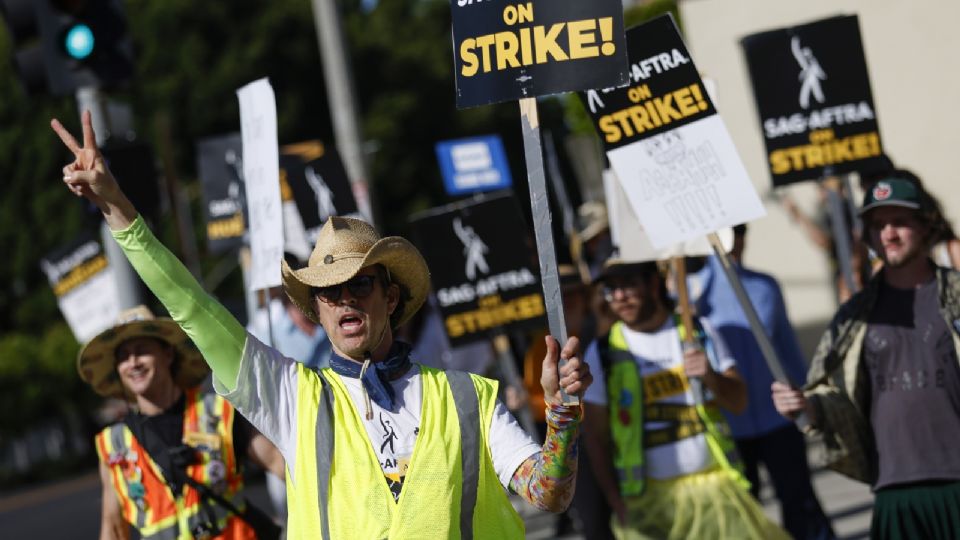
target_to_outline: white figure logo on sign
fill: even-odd
[[[453,220],[454,232],[464,245],[464,254],[466,258],[465,274],[468,280],[475,280],[478,270],[484,274],[489,273],[489,268],[484,256],[488,251],[488,247],[471,226],[463,226],[461,219],[458,217]]]
[[[820,83],[820,81],[828,78],[809,47],[802,47],[800,43],[799,37],[795,36],[791,40],[791,46],[792,52],[801,69],[799,74],[799,78],[802,82],[799,99],[800,106],[804,109],[808,109],[810,105],[810,96],[813,95],[817,102],[823,103],[825,99]]]
[[[323,180],[322,176],[315,171],[312,167],[305,167],[305,176],[308,183],[315,195],[317,203],[319,217],[321,221],[325,221],[330,216],[337,215],[337,211],[333,201],[334,196],[332,191]]]

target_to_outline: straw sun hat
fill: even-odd
[[[381,263],[388,271],[391,281],[402,285],[409,295],[402,304],[402,311],[395,319],[394,329],[403,324],[420,308],[426,297],[429,289],[429,270],[419,251],[407,240],[394,236],[381,238],[371,225],[359,219],[333,216],[326,221],[319,234],[316,245],[305,268],[293,270],[286,261],[282,261],[282,280],[285,291],[291,300],[312,321],[320,324],[311,292],[311,287],[325,287],[341,284],[351,279],[363,268]]]
[[[78,357],[77,366],[81,379],[91,385],[96,393],[102,396],[124,398],[125,393],[116,368],[115,349],[122,343],[132,338],[143,337],[155,338],[171,345],[175,352],[175,383],[185,389],[199,385],[209,372],[209,368],[197,348],[175,321],[168,318],[156,318],[146,306],[141,305],[121,313],[115,326],[102,332],[87,343],[81,350]]]

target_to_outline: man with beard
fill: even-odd
[[[584,423],[585,438],[598,484],[614,512],[610,525],[617,539],[746,538],[785,538],[785,533],[767,519],[750,494],[729,429],[719,407],[738,413],[746,407],[746,389],[724,344],[704,320],[694,324],[695,347],[684,346],[686,329],[678,321],[656,262],[630,263],[609,259],[599,277],[605,299],[617,319],[609,331],[589,346],[584,357],[596,379],[584,395],[586,414],[595,421]],[[704,392],[696,396],[690,379],[700,378]]]
[[[930,242],[937,237],[938,221],[930,198],[919,186],[894,173],[878,182],[867,192],[860,213],[863,219],[865,240],[883,261],[883,267],[864,289],[839,309],[816,350],[803,392],[775,382],[772,386],[774,403],[780,413],[791,418],[805,412],[811,431],[823,434],[829,467],[871,485],[876,494],[871,536],[875,538],[955,538],[960,516],[960,454],[955,447],[955,436],[960,430],[960,369],[957,352],[960,345],[960,273],[935,266],[928,258]]]

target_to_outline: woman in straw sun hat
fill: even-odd
[[[237,457],[245,451],[251,459],[276,475],[283,475],[283,460],[276,448],[242,419],[224,399],[199,388],[210,370],[183,330],[170,318],[156,318],[146,306],[138,306],[122,313],[116,325],[98,334],[83,347],[77,359],[81,378],[102,396],[126,399],[134,408],[124,420],[104,428],[95,438],[103,487],[101,538],[126,538],[132,524],[143,538],[192,538],[203,534],[218,538],[257,538],[254,526],[238,514],[247,506],[242,497],[243,477]],[[225,502],[217,502],[208,492]],[[198,485],[186,482],[186,476]]]
[[[549,337],[541,380],[546,400],[548,432],[543,447],[534,444],[497,399],[497,382],[462,372],[437,370],[411,362],[409,345],[394,339],[394,331],[422,305],[429,286],[429,272],[419,252],[402,237],[380,237],[370,225],[360,220],[332,216],[325,224],[306,268],[282,267],[283,285],[289,297],[308,317],[322,324],[334,347],[329,369],[311,370],[249,336],[227,310],[207,294],[177,259],[153,236],[105,166],[96,146],[89,114],[84,113],[82,147],[55,119],[51,124],[76,159],[64,169],[64,182],[71,191],[96,203],[132,265],[195,343],[214,372],[214,388],[278,446],[287,463],[289,538],[523,538],[523,524],[506,495],[510,489],[538,508],[559,512],[568,506],[575,485],[577,437],[582,410],[562,404],[560,388],[577,395],[591,383],[589,371],[576,355],[576,337],[561,346]]]

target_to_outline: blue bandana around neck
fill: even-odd
[[[383,409],[392,411],[394,407],[395,393],[390,381],[402,374],[411,366],[409,355],[412,346],[404,342],[395,340],[391,346],[385,360],[378,362],[373,362],[363,375],[361,382],[371,399]],[[360,378],[362,364],[342,357],[333,351],[330,356],[330,367],[339,375],[352,378]]]

